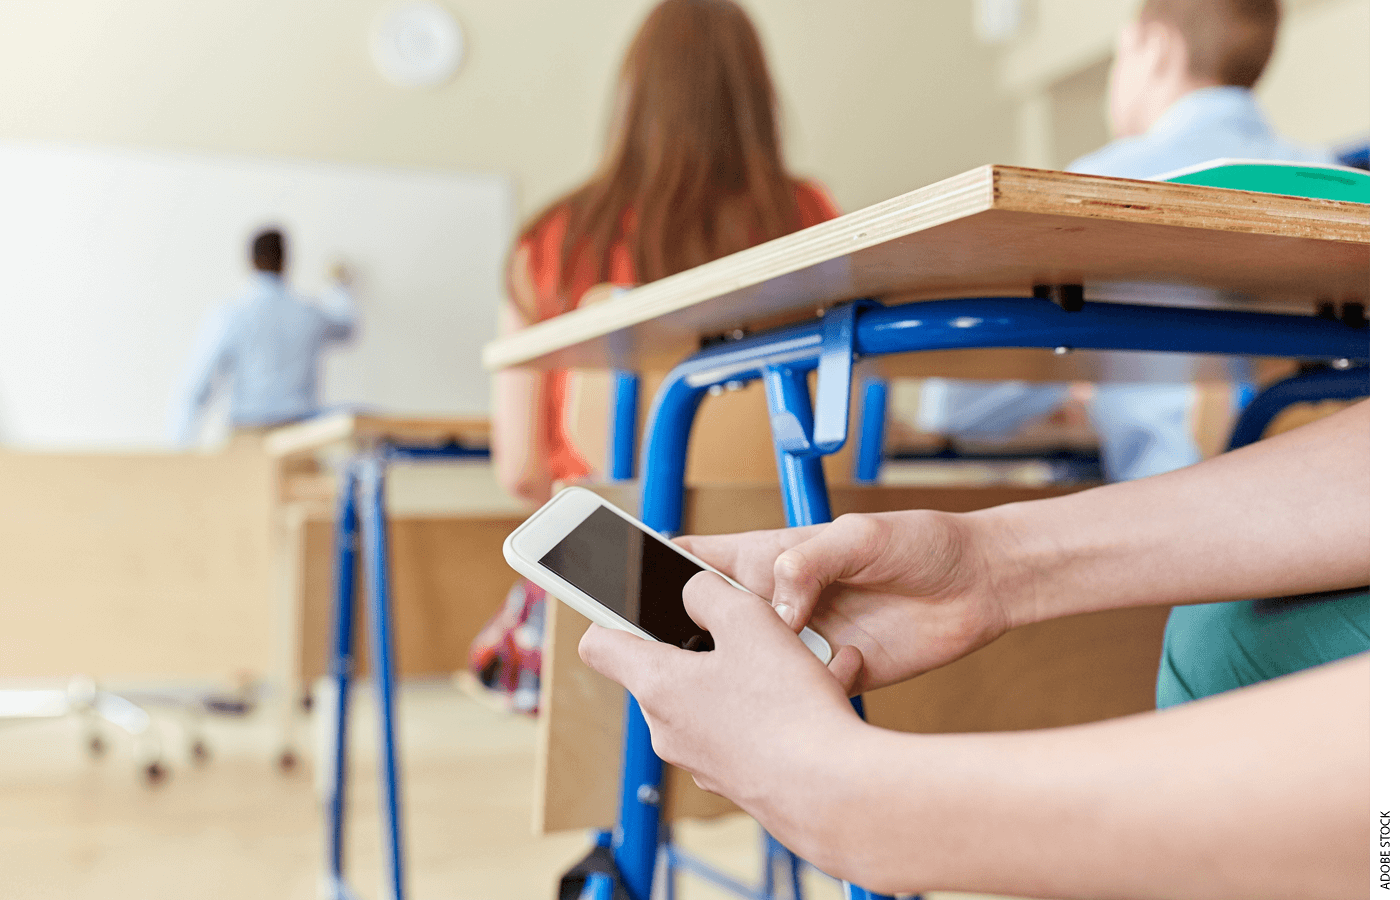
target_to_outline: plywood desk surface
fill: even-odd
[[[490,420],[476,417],[420,417],[342,412],[328,414],[274,430],[265,438],[264,447],[269,454],[276,457],[287,457],[310,453],[342,442],[388,440],[404,443],[427,445],[440,445],[454,441],[465,446],[485,446],[489,444]]]
[[[1239,301],[1310,311],[1318,300],[1367,302],[1369,295],[1369,205],[993,165],[980,168],[631,291],[621,297],[566,314],[490,343],[483,354],[486,367],[666,368],[705,335],[807,318],[821,307],[863,296],[894,303],[961,296],[1028,296],[1034,283],[1084,283],[1090,299],[1115,299],[1123,282],[1179,284],[1230,292]]]

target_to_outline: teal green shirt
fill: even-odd
[[[1167,623],[1157,685],[1157,707],[1164,708],[1306,669],[1369,650],[1369,592],[1337,592],[1310,596],[1203,604],[1173,608]]]

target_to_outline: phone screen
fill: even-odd
[[[541,565],[660,641],[691,650],[714,649],[709,633],[700,628],[685,612],[681,591],[689,579],[703,569],[667,545],[601,505],[540,559]]]

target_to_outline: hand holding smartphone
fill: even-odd
[[[712,568],[601,497],[582,488],[571,487],[561,491],[506,538],[503,549],[506,560],[515,570],[598,624],[690,650],[713,650],[711,636],[691,619],[684,609],[681,590],[695,573]],[[804,628],[799,638],[825,665],[833,655],[827,641],[809,628]],[[717,571],[736,587],[747,590]]]

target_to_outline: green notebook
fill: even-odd
[[[1309,164],[1254,160],[1218,159],[1210,162],[1170,172],[1153,180],[1266,193],[1369,204],[1369,172],[1339,165]]]

